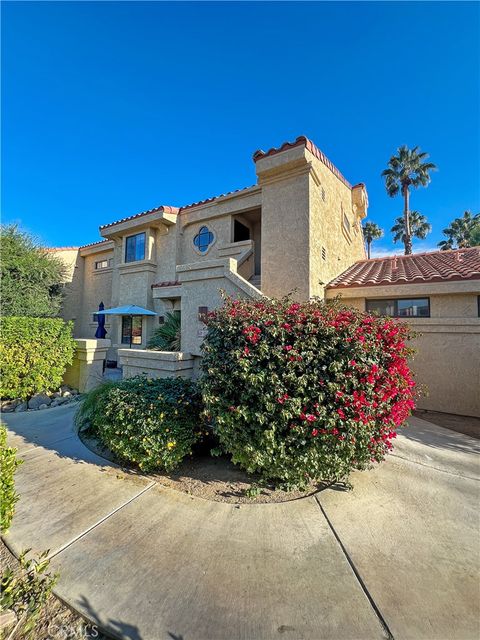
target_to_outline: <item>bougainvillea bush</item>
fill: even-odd
[[[224,306],[210,314],[203,358],[203,393],[205,409],[223,449],[232,455],[232,461],[252,473],[260,473],[265,480],[274,481],[280,486],[301,487],[312,481],[345,481],[352,469],[363,469],[382,460],[392,445],[397,429],[410,414],[414,406],[414,382],[407,364],[409,332],[407,326],[386,318],[363,313],[335,302],[313,301],[297,304],[288,299],[255,301],[226,299]]]
[[[177,467],[186,455],[192,454],[192,446],[202,438],[200,414],[202,409],[201,397],[197,386],[194,382],[180,378],[151,379],[141,376],[137,376],[118,382],[110,382],[90,391],[80,407],[76,416],[76,422],[80,429],[88,427],[90,433],[99,439],[102,444],[124,461],[132,463],[144,471],[159,469],[171,471]]]

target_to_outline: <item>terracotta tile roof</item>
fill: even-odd
[[[305,136],[298,136],[294,142],[284,142],[280,147],[276,148],[274,147],[265,152],[259,149],[253,155],[254,162],[266,157],[272,156],[292,148],[303,146],[311,152],[318,159],[338,178],[349,188],[352,189],[352,186],[335,166],[313,142]],[[358,187],[364,183],[359,183]]]
[[[144,211],[112,222],[105,225],[100,226],[100,230],[125,222],[147,215],[153,213],[159,212],[161,211],[167,213],[174,214],[178,214],[179,209],[175,207],[167,206],[162,205],[149,210]]]
[[[173,286],[177,286],[181,285],[180,281],[162,281],[164,282],[155,283],[151,285],[151,288],[157,288]]]
[[[416,254],[405,256],[392,256],[368,260],[363,260],[357,262],[327,285],[329,289],[361,287],[395,284],[411,284],[420,283],[480,279],[480,246],[472,248]]]
[[[70,247],[50,247],[44,248],[44,251],[49,252],[68,251],[78,250],[81,247],[76,246],[72,246]]]
[[[234,190],[209,198],[180,207],[180,213],[188,209],[210,203],[218,199],[231,195],[242,192],[257,186],[258,185],[251,185],[251,186]]]
[[[112,240],[105,239],[103,240],[102,240],[94,242],[84,245],[80,246],[79,249],[83,249],[107,243],[110,243],[111,241]]]

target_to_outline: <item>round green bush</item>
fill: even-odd
[[[72,335],[72,323],[56,318],[11,317],[0,318],[0,395],[2,399],[17,398],[26,399],[37,393],[52,391],[61,386],[66,368],[73,361],[76,345]]]
[[[413,408],[413,382],[406,359],[410,352],[406,345],[409,328],[390,319],[377,317],[332,303],[313,301],[300,304],[290,300],[238,301],[227,299],[223,307],[210,314],[207,334],[203,348],[203,396],[206,412],[223,449],[232,455],[232,461],[252,473],[256,472],[282,486],[301,487],[313,480],[333,481],[346,479],[352,469],[364,469],[372,463],[381,461],[390,448],[398,426],[402,424]]]
[[[82,426],[89,425],[90,432],[106,447],[124,461],[135,464],[143,471],[150,471],[156,469],[171,471],[176,468],[185,456],[192,453],[192,447],[201,437],[201,418],[202,402],[197,386],[194,382],[181,378],[148,379],[141,375],[118,382],[106,384],[90,392],[80,407],[77,416],[77,425]]]

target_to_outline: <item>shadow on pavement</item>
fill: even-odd
[[[130,640],[143,640],[138,628],[138,627],[119,620],[115,620],[111,618],[104,620],[96,613],[89,601],[85,596],[82,596],[75,604],[88,618],[94,625],[98,626],[100,630],[115,638],[127,638]]]
[[[425,420],[414,416],[410,418],[408,426],[400,430],[399,434],[408,440],[414,442],[439,450],[450,451],[459,453],[476,454],[480,454],[480,441],[452,430],[430,423]]]

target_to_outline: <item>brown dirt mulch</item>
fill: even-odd
[[[248,474],[230,461],[227,456],[213,457],[208,454],[209,447],[205,447],[203,451],[196,452],[193,457],[185,459],[178,469],[171,473],[155,472],[148,473],[138,472],[167,487],[201,498],[212,501],[238,504],[253,503],[276,503],[289,501],[307,497],[325,488],[326,483],[312,483],[303,491],[296,490],[286,491],[276,488],[272,485],[262,485],[259,478]],[[97,440],[82,432],[79,435],[86,446],[99,455],[115,463],[124,468],[128,468],[125,463],[119,460]],[[258,486],[259,494],[254,496],[249,496],[248,492]]]
[[[49,598],[37,621],[36,625],[30,636],[25,635],[20,628],[14,636],[14,640],[23,640],[27,638],[31,640],[107,640],[107,636],[103,635],[96,626],[91,625],[52,594]],[[7,567],[16,572],[19,568],[19,563],[0,538],[0,565],[3,572]]]

